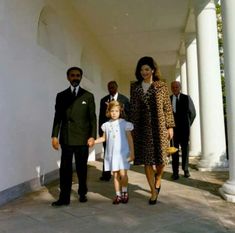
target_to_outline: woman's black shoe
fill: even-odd
[[[159,187],[155,187],[157,194],[159,194],[161,189],[161,184]],[[156,183],[157,177],[157,173],[155,173],[155,185]]]
[[[159,195],[161,189],[161,185],[157,188],[156,186],[156,191]]]
[[[157,196],[153,201],[150,197],[149,201],[149,205],[155,205],[157,202]]]

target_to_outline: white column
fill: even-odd
[[[180,59],[180,75],[181,85],[181,89],[182,93],[187,94],[187,76],[186,63],[185,56],[181,56]]]
[[[194,103],[196,111],[196,117],[190,129],[190,150],[189,154],[192,156],[199,156],[201,153],[201,137],[200,122],[199,101],[198,77],[198,73],[197,52],[197,45],[196,41],[195,36],[194,34],[187,34],[185,43],[186,47],[187,72],[188,93],[192,99]]]
[[[212,170],[221,169],[227,166],[226,153],[225,133],[223,112],[222,93],[221,86],[220,67],[218,45],[215,4],[211,0],[205,7],[204,9],[197,12],[197,31],[198,55],[199,77],[200,113],[201,119],[201,129],[202,151],[202,159],[200,163],[200,170]]]
[[[221,189],[220,188],[220,192],[227,201],[235,202],[235,91],[234,93],[235,87],[235,71],[234,67],[235,57],[235,16],[234,12],[235,8],[235,0],[227,0],[222,2],[222,8],[223,30],[224,47],[225,75],[226,88],[227,116],[228,140],[229,162],[229,180],[225,182]]]
[[[180,73],[181,73],[179,68],[176,68],[175,73],[175,80],[181,82],[181,78]]]

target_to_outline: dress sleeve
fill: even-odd
[[[101,126],[102,131],[105,132],[106,132],[106,130],[107,124],[105,123],[104,122]]]
[[[134,128],[133,124],[130,122],[126,122],[125,130],[128,131],[132,131]]]

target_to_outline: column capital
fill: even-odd
[[[185,33],[184,37],[186,49],[192,42],[196,43],[196,33]]]
[[[201,11],[205,10],[206,9],[214,10],[216,9],[215,6],[215,1],[213,0],[207,1],[209,0],[198,0],[200,1],[195,1],[193,4],[195,10],[195,14],[197,15],[201,13]]]
[[[180,65],[185,62],[186,62],[186,55],[184,54],[179,54],[179,59],[178,57]]]
[[[185,45],[184,38],[182,38],[181,41],[180,46],[178,51],[178,55],[181,56],[181,55],[185,55]]]

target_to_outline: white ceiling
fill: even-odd
[[[131,75],[133,80],[136,64],[139,58],[146,55],[153,56],[159,65],[164,79],[172,80],[175,75],[175,69],[179,52],[186,28],[192,27],[186,31],[195,30],[195,23],[190,14],[190,4],[192,4],[192,0],[74,0],[74,3],[81,18],[95,37],[96,40],[111,58],[118,69],[123,78]]]

